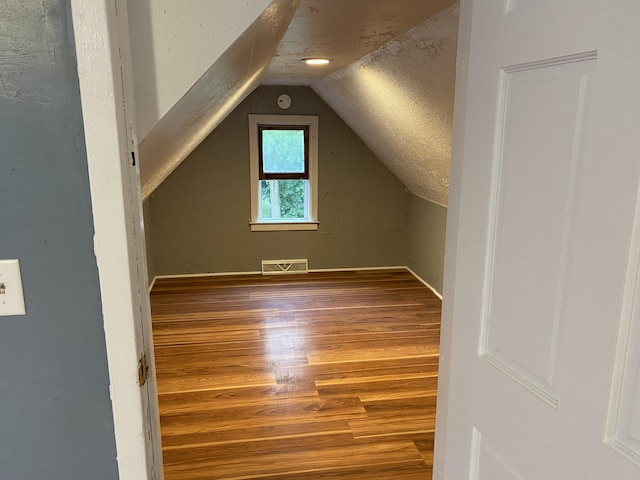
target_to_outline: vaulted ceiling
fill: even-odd
[[[170,0],[129,0],[129,10],[133,71],[143,197],[147,197],[248,94],[261,84],[311,86],[348,124],[413,194],[445,206],[447,198],[458,18],[458,7],[454,0],[256,0],[241,2],[234,0],[192,0],[187,4]],[[312,68],[300,60],[310,57],[326,57],[332,61],[328,65]]]

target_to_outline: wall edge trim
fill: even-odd
[[[415,272],[409,267],[405,267],[407,271],[413,275],[418,280],[422,283],[428,288],[441,300],[443,299],[442,294],[436,290],[436,289],[423,279]]]
[[[429,199],[422,195],[416,193],[410,190],[409,189],[409,193],[414,196],[432,204],[438,206],[448,209],[448,205],[437,202],[431,199]]]
[[[311,273],[334,272],[347,271],[362,271],[385,270],[402,270],[408,268],[405,266],[383,266],[379,267],[349,267],[339,268],[317,269],[309,269],[308,271]]]
[[[173,278],[205,277],[214,276],[229,276],[252,275],[262,275],[262,271],[239,271],[237,272],[214,272],[208,273],[178,274],[156,275],[151,283],[150,290],[158,279]],[[385,266],[383,267],[349,267],[329,269],[308,269],[309,273],[331,272],[348,271],[386,270],[401,270],[409,268],[405,266]]]
[[[156,281],[161,279],[182,278],[204,277],[225,276],[256,275],[262,275],[262,271],[241,271],[239,272],[220,272],[200,273],[182,274],[178,274],[156,275],[153,280],[152,285],[155,285]]]
[[[428,288],[442,301],[442,294],[422,278],[409,267],[400,265],[398,266],[364,267],[349,267],[339,268],[317,269],[308,269],[309,273],[337,272],[344,271],[362,271],[385,270],[406,270],[411,274],[419,281]],[[153,280],[149,288],[150,293],[158,279],[184,278],[195,277],[237,276],[246,275],[262,275],[262,271],[247,271],[245,272],[219,272],[211,273],[189,274],[181,274],[159,275],[154,276]]]

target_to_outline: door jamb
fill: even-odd
[[[141,389],[137,382],[138,344],[139,340],[136,325],[139,320],[134,308],[133,292],[138,289],[147,290],[147,285],[139,285],[131,270],[130,253],[136,242],[128,232],[127,223],[131,221],[131,209],[140,207],[140,198],[128,186],[126,169],[129,163],[129,147],[127,143],[124,89],[132,88],[131,79],[120,73],[120,66],[130,58],[128,40],[128,25],[125,0],[71,0],[72,17],[76,49],[94,226],[94,247],[98,268],[104,324],[119,478],[162,480],[162,459],[160,453],[159,425],[152,425],[154,456],[150,459],[147,450],[148,424],[157,418],[157,412],[145,412]],[[157,396],[154,382],[148,382],[150,390],[147,394]]]
[[[468,76],[468,62],[471,38],[471,23],[473,0],[460,0],[460,9],[453,123],[452,146],[447,215],[442,313],[441,320],[440,354],[437,391],[436,424],[434,446],[433,480],[444,480],[447,451],[453,450],[447,446],[447,429],[450,377],[452,358],[452,347],[455,287],[457,253],[460,216],[461,186],[464,167],[464,135],[465,131]]]
[[[110,25],[127,19],[116,14],[116,5],[125,10],[127,6],[118,0],[107,2],[80,0],[71,0],[88,159],[89,175],[95,227],[95,250],[99,272],[102,301],[119,472],[121,478],[149,478],[145,444],[145,419],[137,383],[131,379],[136,375],[137,354],[135,342],[135,318],[131,302],[122,301],[123,293],[132,282],[127,255],[130,242],[125,226],[127,220],[122,165],[128,161],[120,150],[120,129],[125,121],[123,112],[114,99],[120,98],[116,63],[121,46]],[[447,413],[452,332],[453,302],[455,288],[456,254],[459,215],[460,191],[467,82],[467,61],[470,44],[470,25],[473,0],[461,0],[454,119],[447,230],[441,339],[433,480],[444,480]],[[162,479],[162,462],[156,470],[157,478]]]

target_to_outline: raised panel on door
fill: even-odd
[[[617,349],[611,393],[611,398],[607,428],[607,444],[636,464],[640,466],[640,285],[640,195],[636,207],[636,216],[627,273],[627,280],[623,303],[622,314],[620,319]]]
[[[589,53],[504,68],[499,76],[497,117],[489,232],[491,236],[487,251],[487,281],[485,287],[485,306],[480,348],[480,355],[543,400],[554,406],[558,401],[554,385],[554,370],[556,357],[558,328],[562,318],[562,296],[572,220],[573,191],[583,149],[583,134],[590,73],[596,54]]]
[[[512,469],[503,455],[495,451],[488,440],[484,437],[480,431],[474,430],[473,434],[472,461],[470,480],[522,480]]]

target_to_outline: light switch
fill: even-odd
[[[0,316],[19,315],[26,315],[20,269],[19,264],[19,260],[14,259],[12,260],[0,260]]]

